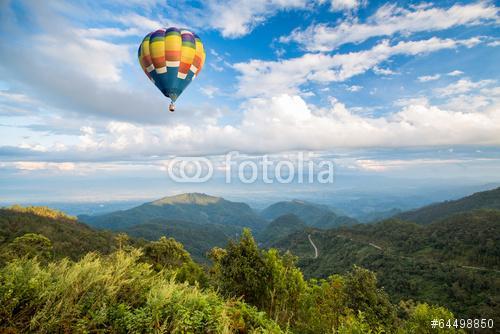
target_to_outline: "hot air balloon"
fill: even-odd
[[[146,35],[139,47],[138,52],[139,63],[147,76],[165,96],[171,99],[169,109],[172,113],[175,109],[175,102],[189,84],[200,72],[204,64],[206,55],[201,40],[196,34],[184,29],[180,29],[173,27],[156,30]]]

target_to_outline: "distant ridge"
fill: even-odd
[[[305,201],[295,199],[290,201],[283,201],[275,203],[261,211],[261,217],[267,220],[274,220],[284,215],[292,214],[299,218],[308,226],[325,229],[337,227],[343,225],[353,225],[359,223],[358,221],[352,218],[338,215],[326,205],[321,205]]]
[[[437,220],[446,218],[458,213],[481,209],[500,209],[500,187],[495,189],[486,191],[478,192],[466,197],[456,200],[442,202],[433,204],[417,209],[401,213],[394,217],[413,222],[419,224],[429,224]]]
[[[214,204],[224,200],[223,198],[214,196],[208,195],[204,193],[193,193],[187,193],[170,196],[164,197],[154,201],[150,204],[157,205],[180,204],[194,204],[201,205]]]
[[[299,217],[294,214],[286,214],[277,218],[270,223],[260,235],[258,239],[265,245],[267,245],[280,239],[285,238],[289,235],[295,232],[304,230],[307,226]]]
[[[266,222],[262,219],[245,203],[235,202],[229,201],[221,197],[216,197],[201,193],[186,193],[177,195],[166,197],[126,210],[113,212],[101,215],[91,216],[79,216],[80,219],[92,226],[108,229],[117,230],[122,230],[131,226],[143,224],[155,219],[182,221],[186,221],[198,224],[212,224],[229,226],[234,227],[249,227],[256,230],[264,229]]]

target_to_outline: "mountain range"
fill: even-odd
[[[438,203],[402,213],[396,211],[394,217],[371,224],[360,224],[353,219],[339,215],[328,207],[298,200],[275,203],[259,213],[246,204],[198,193],[178,195],[143,204],[133,208],[101,215],[73,217],[47,212],[42,209],[0,209],[0,248],[25,233],[38,233],[46,236],[54,243],[54,252],[75,259],[81,254],[90,251],[109,252],[115,245],[115,232],[122,231],[136,238],[132,241],[141,244],[140,239],[155,240],[164,234],[181,242],[198,262],[207,262],[205,255],[214,246],[225,247],[229,241],[239,235],[244,227],[250,227],[262,246],[291,252],[298,257],[298,264],[307,278],[322,278],[347,272],[355,265],[365,267],[375,272],[380,282],[395,302],[404,299],[420,300],[446,306],[461,316],[490,317],[500,322],[500,188],[481,192],[457,200]]]
[[[332,228],[344,225],[353,225],[359,223],[357,220],[349,217],[336,214],[332,209],[325,205],[320,205],[306,201],[296,200],[290,201],[282,201],[273,204],[261,211],[260,216],[267,220],[273,220],[283,215],[289,214],[293,214],[299,218],[308,226],[323,228]]]

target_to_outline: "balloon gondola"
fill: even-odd
[[[202,41],[196,34],[184,29],[180,29],[173,27],[156,30],[146,35],[140,45],[138,51],[139,62],[144,72],[148,77],[165,96],[171,99],[169,109],[170,113],[175,111],[175,102],[185,89],[199,73],[203,67],[205,61],[206,55]]]

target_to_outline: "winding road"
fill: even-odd
[[[309,241],[314,249],[315,253],[314,259],[318,258],[318,250],[316,246],[313,241],[312,242],[311,236],[309,233],[308,236]]]

